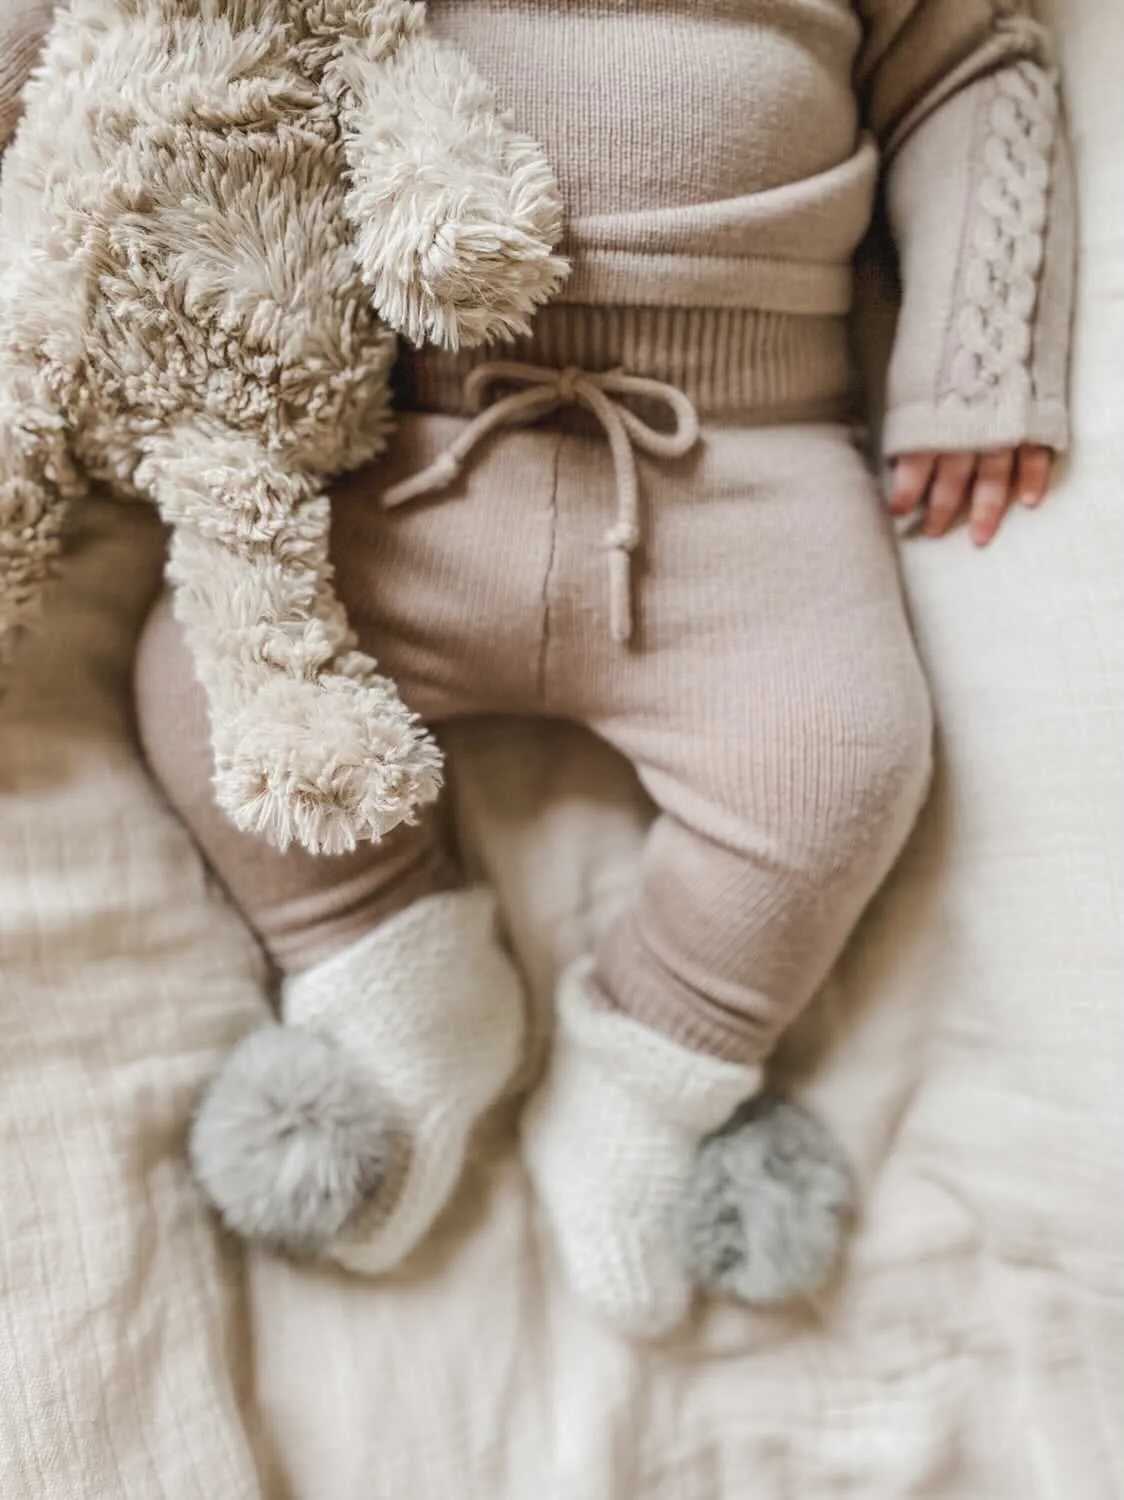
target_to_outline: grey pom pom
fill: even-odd
[[[694,1279],[704,1289],[729,1294],[751,1304],[774,1306],[817,1291],[826,1283],[837,1263],[853,1203],[852,1178],[842,1149],[822,1124],[798,1105],[762,1096],[743,1106],[723,1128],[702,1143],[682,1207],[679,1225],[682,1251]]]
[[[404,1146],[392,1108],[371,1078],[328,1038],[296,1028],[269,1026],[248,1036],[232,1052],[203,1097],[190,1133],[189,1154],[195,1176],[226,1224],[237,1235],[302,1258],[317,1254],[338,1234],[355,1211],[399,1179]]]

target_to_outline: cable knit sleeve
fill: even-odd
[[[860,0],[867,36],[860,74],[868,121],[885,151],[887,205],[902,272],[902,309],[890,368],[883,442],[887,456],[921,450],[972,450],[1034,442],[1062,450],[1068,443],[1067,391],[1074,270],[1075,214],[1067,140],[1048,36],[1018,0]]]

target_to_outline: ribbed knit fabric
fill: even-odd
[[[925,792],[929,753],[929,705],[901,599],[893,545],[872,479],[843,426],[773,424],[751,412],[735,426],[705,421],[698,447],[679,459],[639,458],[642,544],[631,569],[636,635],[628,647],[612,639],[605,541],[617,509],[617,475],[603,429],[584,414],[503,430],[480,445],[460,476],[434,497],[386,511],[379,493],[430,465],[463,431],[464,418],[440,414],[404,414],[385,460],[335,494],[336,581],[361,639],[429,724],[476,712],[541,713],[586,722],[633,761],[664,814],[652,834],[640,891],[595,956],[592,980],[604,1002],[694,1049],[742,1063],[759,1060],[813,993],[902,846]],[[434,829],[424,825],[337,863],[281,854],[225,825],[209,799],[204,718],[193,701],[171,617],[163,612],[148,627],[137,688],[142,733],[155,771],[282,967],[302,963],[419,894],[418,881],[448,879],[432,858]]]
[[[18,122],[20,93],[38,57],[44,35],[55,7],[50,0],[4,0],[0,15],[0,152],[7,144]]]
[[[465,413],[465,378],[474,367],[499,357],[537,365],[597,372],[619,368],[633,375],[664,381],[685,392],[704,418],[783,421],[790,415],[804,420],[841,415],[854,391],[846,323],[842,318],[794,316],[752,309],[653,308],[564,305],[547,307],[537,315],[531,335],[502,348],[451,354],[431,349],[404,351],[397,375],[401,403],[409,409],[456,414]]]

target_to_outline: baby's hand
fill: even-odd
[[[924,535],[942,537],[966,507],[969,514],[969,535],[980,547],[993,540],[1013,502],[1033,509],[1046,497],[1054,460],[1054,450],[1040,445],[1026,444],[975,453],[945,453],[925,452],[906,454],[895,459],[889,511],[900,518],[924,507]]]

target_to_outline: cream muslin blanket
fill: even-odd
[[[471,1175],[436,1241],[408,1275],[376,1287],[240,1254],[217,1236],[184,1168],[182,1137],[198,1086],[265,1006],[257,951],[147,779],[132,737],[128,673],[137,628],[157,584],[161,538],[148,515],[90,507],[49,622],[0,713],[0,1494],[7,1500],[979,1500],[1120,1500],[1124,1491],[1124,557],[1124,13],[1118,0],[1056,0],[1084,214],[1072,462],[1042,513],[1016,516],[995,549],[977,556],[965,539],[904,543],[905,571],[942,721],[939,783],[913,845],[779,1069],[834,1122],[860,1165],[865,1215],[842,1286],[813,1309],[765,1318],[716,1307],[690,1336],[659,1350],[633,1349],[601,1333],[568,1303],[544,1260],[513,1144],[512,1111],[491,1122]],[[494,877],[541,1014],[556,966],[588,940],[627,887],[647,814],[624,768],[570,729],[491,725],[463,732],[454,745],[462,821],[472,854]]]

